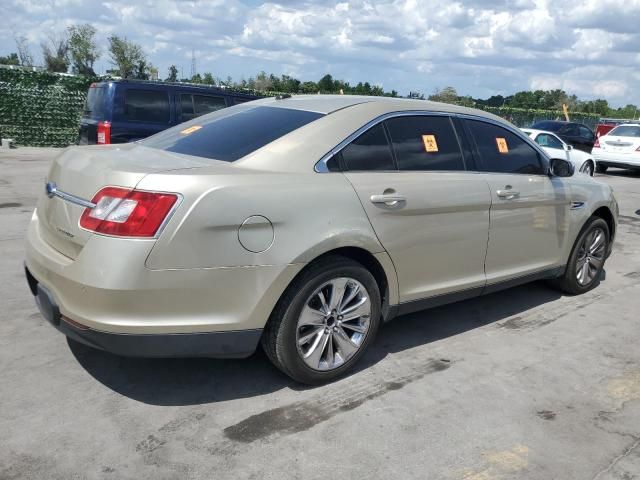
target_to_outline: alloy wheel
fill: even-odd
[[[298,319],[296,331],[296,341],[298,353],[307,366],[315,370],[327,371],[338,368],[356,354],[363,344],[369,329],[372,308],[369,294],[363,284],[353,278],[339,277],[326,282],[317,289],[313,293],[306,301]]]
[[[603,229],[599,228],[593,228],[584,238],[579,248],[576,266],[576,278],[579,284],[583,286],[590,284],[599,272],[603,265],[605,257],[606,235]]]

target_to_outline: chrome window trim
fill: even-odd
[[[516,127],[506,123],[479,115],[460,113],[423,110],[408,110],[402,111],[388,112],[373,119],[349,135],[342,141],[323,156],[314,166],[315,173],[342,173],[340,172],[331,172],[327,166],[327,162],[358,137],[372,127],[388,119],[399,117],[412,116],[443,116],[454,118],[466,119],[485,122],[505,129],[511,133],[517,136],[531,146],[535,151],[541,155],[542,166],[545,173],[541,174],[532,174],[530,175],[548,176],[550,156],[526,134]],[[503,174],[500,172],[484,172],[477,170],[465,170],[461,172],[474,173],[498,173]]]

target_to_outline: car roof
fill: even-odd
[[[426,100],[408,99],[393,97],[349,95],[329,95],[317,94],[315,95],[293,95],[285,98],[273,97],[256,100],[252,104],[265,106],[305,110],[325,114],[330,114],[340,110],[358,105],[366,109],[391,112],[406,111],[425,111],[464,114],[489,118],[505,124],[505,120],[495,115],[475,109]]]
[[[529,134],[537,135],[542,133],[544,134],[548,134],[552,135],[557,138],[559,138],[557,134],[554,132],[549,131],[540,129],[526,128],[522,128],[521,130]]]

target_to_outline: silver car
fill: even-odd
[[[249,357],[260,343],[275,365],[294,379],[309,384],[323,383],[345,373],[362,357],[382,322],[403,314],[546,278],[570,295],[583,293],[597,285],[616,232],[618,209],[610,187],[585,175],[573,176],[574,168],[565,158],[551,159],[535,142],[504,120],[480,111],[425,101],[353,96],[296,96],[259,100],[208,114],[134,144],[68,148],[53,162],[29,226],[26,241],[26,276],[42,313],[60,332],[77,341],[121,355]]]

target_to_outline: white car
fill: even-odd
[[[604,173],[609,166],[618,168],[631,169],[640,169],[640,123],[633,124],[625,124],[617,126],[604,135],[597,139],[592,150],[592,154],[598,163],[598,171]]]
[[[553,158],[565,158],[575,166],[576,171],[584,173],[592,176],[596,168],[596,163],[594,158],[591,154],[575,149],[570,145],[566,143],[554,133],[548,131],[532,129],[522,129],[522,131],[538,144],[548,154]]]

